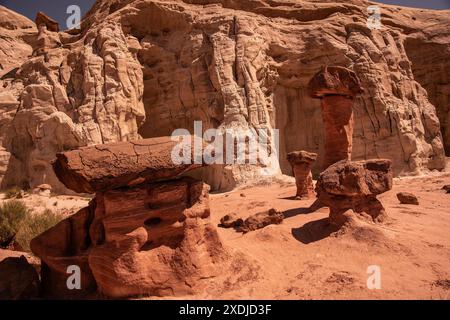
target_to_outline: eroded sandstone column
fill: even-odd
[[[362,91],[359,81],[354,72],[343,67],[326,67],[315,75],[309,84],[310,93],[312,97],[321,99],[322,114],[325,131],[325,152],[324,156],[323,167],[326,168],[335,163],[342,160],[351,160],[353,127],[353,102],[356,95]]]
[[[301,199],[306,199],[310,197],[315,195],[311,170],[311,165],[315,162],[317,158],[317,154],[304,151],[295,151],[287,154],[287,159],[291,164],[294,176],[295,176],[297,189],[296,198]]]

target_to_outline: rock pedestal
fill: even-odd
[[[384,220],[386,214],[383,206],[376,196],[392,189],[393,177],[390,160],[379,159],[375,160],[354,161],[341,161],[331,166],[319,175],[316,185],[316,190],[319,201],[330,208],[330,223],[339,226],[346,222],[343,213],[350,209],[357,213],[368,215],[374,222],[380,222]]]
[[[296,197],[300,199],[306,199],[315,195],[311,170],[311,165],[315,162],[317,158],[317,154],[304,151],[295,151],[287,154],[287,159],[291,165],[294,176],[295,176],[297,189]]]
[[[351,160],[353,127],[353,100],[356,95],[362,91],[359,81],[354,72],[342,67],[326,67],[312,78],[309,84],[310,93],[312,97],[321,99],[322,116],[325,130],[325,150],[323,166],[325,169],[334,163],[343,160]]]
[[[322,100],[322,113],[325,129],[325,143],[324,168],[326,168],[330,165],[342,160],[351,160],[353,125],[353,112],[352,107],[353,103],[353,99],[337,95],[332,95],[330,96],[325,96]]]
[[[191,178],[175,178],[181,173],[193,167],[173,164],[167,156],[174,144],[164,144],[160,138],[133,142],[92,147],[59,155],[55,167],[61,181],[77,190],[93,190],[97,192],[90,205],[31,241],[32,251],[43,260],[42,280],[44,293],[49,296],[66,297],[83,297],[90,294],[98,293],[104,296],[118,298],[146,295],[167,296],[187,295],[202,290],[206,279],[211,279],[220,274],[225,262],[229,257],[218,236],[215,227],[211,224],[207,184]],[[79,266],[81,273],[81,290],[68,290],[66,283],[69,276],[67,272],[69,266]],[[142,183],[136,185],[129,182],[140,177]],[[77,169],[72,161],[78,156]]]

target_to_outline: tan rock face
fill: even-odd
[[[374,221],[382,221],[386,218],[386,213],[381,203],[376,196],[392,189],[392,175],[391,161],[380,159],[378,160],[354,161],[341,161],[332,165],[321,174],[317,181],[316,188],[317,196],[320,202],[330,208],[330,223],[337,225],[342,225],[345,221],[344,212],[350,209],[357,213],[362,213],[366,214]]]
[[[19,97],[23,89],[23,85],[21,81],[16,79],[16,74],[18,69],[32,53],[32,46],[37,33],[37,29],[32,21],[0,5],[0,89],[0,187],[8,187],[3,184],[3,179],[9,181],[11,185],[20,185],[20,181],[16,181],[16,170],[14,158],[9,151],[5,149],[5,137],[10,129],[11,122],[15,115],[19,102]]]
[[[46,26],[41,27],[34,46],[34,57],[23,64],[16,74],[15,78],[22,81],[25,86],[20,94],[21,100],[6,135],[4,144],[7,150],[14,155],[15,161],[10,165],[18,169],[12,182],[9,177],[2,183],[6,185],[19,184],[32,188],[43,183],[48,183],[54,186],[56,192],[69,192],[55,177],[50,164],[57,152],[71,149],[90,144],[138,139],[138,125],[145,117],[142,101],[142,73],[141,68],[134,58],[135,53],[129,52],[127,41],[120,28],[112,25],[98,33],[91,33],[83,40],[87,43],[70,44],[79,36],[49,31]],[[66,44],[65,49],[61,45],[63,40]]]
[[[36,56],[40,55],[44,55],[45,59],[48,59],[47,53],[49,50],[58,48],[62,46],[62,44],[58,33],[47,28],[46,24],[42,24],[38,25],[38,31],[39,29],[37,40],[32,54]]]
[[[224,248],[215,228],[211,223],[208,195],[209,187],[202,182],[191,178],[174,179],[181,173],[194,168],[196,166],[174,165],[169,158],[174,143],[168,138],[151,139],[82,148],[59,156],[55,166],[58,176],[65,185],[77,191],[94,191],[97,195],[88,206],[31,241],[31,249],[43,262],[41,278],[44,295],[54,297],[68,297],[72,298],[87,297],[97,294],[118,298],[146,295],[163,296],[178,296],[201,292],[211,285],[216,285],[215,281],[233,260],[232,255]],[[69,290],[66,284],[68,266],[78,266],[81,273],[81,290]],[[129,183],[137,178],[142,178],[137,185]]]
[[[66,192],[53,173],[50,164],[56,153],[82,146],[168,135],[175,129],[184,128],[192,130],[194,120],[202,120],[204,130],[212,128],[280,128],[280,165],[284,174],[292,171],[285,155],[294,150],[310,150],[318,154],[320,159],[313,167],[313,173],[323,167],[325,140],[320,102],[309,95],[308,83],[324,66],[330,64],[344,67],[355,73],[365,91],[353,101],[354,118],[352,159],[391,158],[395,174],[417,173],[430,169],[442,169],[444,165],[444,151],[438,116],[444,120],[446,113],[447,64],[440,69],[433,63],[427,64],[424,57],[432,56],[441,61],[448,61],[448,28],[438,27],[448,25],[449,15],[438,11],[407,9],[381,5],[384,26],[379,30],[367,29],[366,3],[303,2],[301,7],[278,1],[216,1],[102,1],[97,2],[83,22],[81,33],[52,32],[47,28],[46,45],[35,44],[38,54],[22,62],[13,76],[14,85],[7,90],[17,90],[21,100],[8,130],[0,129],[5,137],[3,145],[15,160],[10,162],[17,176],[5,179],[7,184],[28,184],[31,188],[43,183],[53,184],[56,192]],[[208,182],[217,188],[257,177],[260,167],[250,166],[221,166],[207,169]],[[273,174],[279,173],[276,163],[268,169]],[[437,115],[431,101],[439,106]],[[429,40],[431,45],[420,46]]]
[[[4,149],[5,148],[0,147],[0,186],[5,175],[7,171],[10,158],[11,154]]]
[[[317,154],[304,151],[296,151],[288,154],[287,156],[288,160],[291,165],[296,181],[297,190],[296,197],[301,198],[299,199],[311,197],[315,195],[314,191],[313,180],[311,170],[312,165],[317,159]]]
[[[3,50],[0,50],[0,76],[2,77],[1,81],[5,80],[5,74],[10,73],[10,77],[14,77],[14,70],[22,65],[32,52],[33,37],[36,37],[37,33],[37,29],[35,25],[31,20],[0,5],[0,31],[2,36],[0,39],[0,46]]]
[[[409,34],[406,38],[404,46],[409,59],[411,62],[411,68],[415,79],[427,92],[429,101],[435,106],[437,116],[439,119],[446,155],[450,157],[450,63],[448,56],[448,47],[450,35],[450,29],[447,22],[431,25],[424,27],[423,32],[416,32]],[[433,37],[427,37],[422,33],[435,34]],[[420,13],[419,17],[424,14]]]

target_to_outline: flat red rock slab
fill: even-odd
[[[191,152],[191,163],[183,164],[174,163],[172,156],[173,149],[179,146],[180,141],[172,141],[170,137],[160,137],[127,142],[122,142],[84,147],[79,149],[58,154],[53,166],[55,172],[60,181],[68,188],[79,193],[90,193],[137,185],[145,182],[149,182],[172,179],[190,170],[203,166],[203,164],[193,164],[193,145],[187,148],[185,152]]]

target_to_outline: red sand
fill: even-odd
[[[260,230],[243,235],[231,229],[219,228],[220,234],[226,245],[242,251],[259,262],[258,279],[220,297],[206,295],[198,298],[216,298],[237,299],[241,298],[264,299],[450,299],[450,195],[441,189],[443,185],[450,184],[450,173],[422,177],[395,179],[393,190],[379,196],[390,217],[386,223],[379,225],[363,222],[356,227],[350,227],[333,234],[329,234],[326,221],[328,209],[322,208],[312,213],[305,213],[314,200],[294,200],[288,199],[296,193],[293,179],[288,184],[280,183],[237,190],[226,194],[211,195],[212,220],[217,225],[221,217],[228,213],[234,212],[243,217],[272,207],[286,212],[288,216],[281,225],[272,225]],[[369,265],[378,265],[381,269],[381,290],[368,290],[366,283],[368,278],[367,269]],[[419,198],[420,206],[398,204],[396,192],[407,191],[415,194]]]

